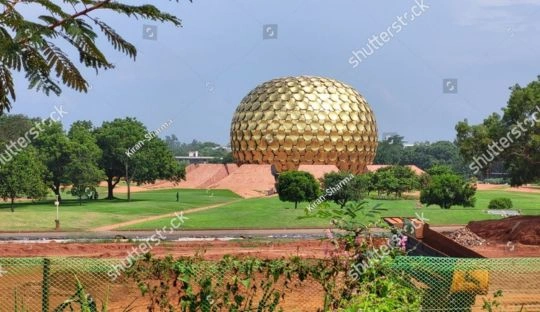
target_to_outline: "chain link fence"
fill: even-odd
[[[392,268],[411,277],[414,286],[423,290],[422,311],[502,311],[506,312],[519,311],[527,312],[540,311],[540,258],[507,258],[487,259],[432,257],[397,257]]]
[[[51,311],[149,311],[152,299],[148,291],[143,295],[141,291],[141,285],[126,276],[112,280],[110,270],[121,261],[117,259],[47,258],[0,258],[0,312]],[[540,311],[540,258],[468,259],[432,257],[397,257],[392,266],[392,270],[408,277],[412,287],[422,290],[422,311],[491,311],[518,311],[529,312]],[[278,306],[285,311],[317,311],[322,309],[325,293],[321,285],[314,280],[308,278],[300,283],[295,281],[286,285],[279,282],[274,284],[284,295]],[[202,262],[192,274],[200,276],[212,276],[211,262]],[[157,288],[164,286],[158,279],[147,284]],[[173,296],[178,296],[182,289],[172,289],[168,292]],[[260,301],[263,295],[258,294],[253,298]],[[205,298],[211,305],[215,298]]]

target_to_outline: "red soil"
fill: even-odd
[[[210,188],[219,189],[228,189],[236,193],[245,198],[266,196],[274,192],[275,179],[271,172],[271,165],[244,164],[228,176],[214,184],[211,185]]]
[[[540,245],[540,216],[517,216],[515,217],[511,217],[500,220],[472,221],[466,226],[474,233],[483,238],[488,240],[506,244],[508,242],[516,243],[517,242],[526,245]]]
[[[323,178],[326,173],[333,172],[339,172],[339,169],[334,165],[299,165],[298,171],[303,171],[311,173],[316,179],[320,179]]]
[[[166,242],[154,247],[150,252],[156,256],[172,255],[176,257],[183,256],[192,256],[203,253],[205,258],[212,260],[220,259],[225,255],[250,256],[269,259],[293,256],[299,256],[307,258],[323,258],[332,247],[326,242],[318,240],[309,240],[285,242],[230,242],[214,240],[215,241],[179,242]],[[67,257],[112,258],[123,258],[139,244],[135,242],[131,243],[124,242],[110,243],[58,243],[54,242],[44,243],[13,243],[0,243],[0,257]]]
[[[390,166],[388,165],[367,165],[366,167],[368,172],[375,172],[380,169],[383,168]],[[420,176],[421,175],[425,173],[425,171],[414,165],[406,165],[406,167],[409,167],[415,174]]]
[[[507,185],[493,184],[486,184],[478,183],[477,186],[477,190],[495,190],[510,191],[519,192],[532,193],[536,193],[540,194],[540,188],[539,186],[529,185],[525,185],[518,187],[511,187]]]

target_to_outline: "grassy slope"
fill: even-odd
[[[60,217],[62,229],[69,231],[85,230],[92,228],[160,214],[164,214],[180,210],[226,202],[235,200],[239,198],[236,194],[226,190],[214,190],[210,192],[203,190],[180,190],[180,203],[176,202],[176,190],[162,190],[132,193],[132,202],[127,202],[124,194],[116,195],[123,198],[111,201],[103,200],[83,202],[82,206],[70,196],[66,196],[60,208]],[[54,229],[54,221],[56,217],[56,209],[51,198],[46,201],[35,203],[23,202],[15,204],[15,213],[10,212],[9,204],[0,204],[0,231],[46,231]],[[101,194],[101,198],[105,197]]]
[[[297,217],[304,215],[303,209],[306,205],[302,203],[296,211],[293,204],[281,202],[275,197],[271,198],[249,199],[239,202],[230,204],[216,209],[190,214],[185,224],[185,229],[250,228],[280,228],[326,226],[329,221],[318,219],[308,219],[298,220]],[[477,196],[477,203],[475,208],[467,208],[456,206],[448,210],[441,209],[437,206],[419,209],[415,209],[415,200],[370,200],[370,206],[380,203],[385,210],[380,216],[414,216],[417,212],[429,219],[429,223],[435,225],[458,224],[465,224],[472,220],[495,219],[499,216],[489,215],[483,212],[487,207],[490,200],[496,197],[508,197],[512,199],[515,209],[521,209],[524,214],[540,214],[540,194],[521,193],[508,191],[478,191]],[[168,218],[134,225],[122,229],[152,229],[161,227],[168,222]]]

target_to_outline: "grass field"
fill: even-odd
[[[81,231],[105,225],[118,223],[135,219],[170,213],[176,211],[205,206],[237,200],[239,196],[229,190],[214,190],[210,192],[203,190],[180,190],[180,202],[176,202],[176,190],[162,190],[132,193],[132,202],[127,202],[124,194],[118,194],[119,199],[110,201],[102,199],[95,201],[86,201],[80,206],[78,201],[67,194],[60,207],[60,217],[62,230],[69,231]],[[11,213],[9,204],[0,204],[0,231],[48,231],[54,229],[56,214],[56,209],[53,203],[53,198],[45,201],[36,203],[22,202],[15,204],[15,212]],[[100,198],[106,197],[100,191]]]
[[[304,215],[305,203],[299,205],[298,209],[293,209],[294,204],[282,202],[276,197],[266,198],[248,199],[210,210],[189,214],[189,218],[183,226],[187,229],[221,229],[264,228],[322,227],[328,226],[328,221],[314,218],[300,220],[296,218]],[[429,219],[428,223],[435,225],[465,224],[473,220],[496,219],[500,217],[484,213],[490,200],[497,197],[508,197],[512,199],[515,209],[520,209],[523,214],[540,215],[540,195],[536,194],[505,191],[477,191],[477,203],[475,208],[467,208],[455,206],[450,209],[442,209],[437,206],[419,209],[415,209],[416,200],[369,200],[368,207],[378,204],[385,209],[380,216],[415,216],[415,213],[423,213],[425,217]],[[152,229],[161,227],[167,224],[170,218],[165,218],[121,228],[125,230],[142,229]],[[370,217],[364,220],[369,221]]]
[[[80,206],[76,199],[67,195],[60,208],[60,218],[63,231],[81,231],[112,224],[170,213],[176,211],[222,203],[232,202],[221,207],[189,214],[183,228],[188,229],[219,229],[264,228],[323,227],[328,225],[328,221],[316,218],[299,220],[298,217],[303,216],[306,203],[299,204],[299,208],[295,210],[293,204],[279,201],[277,197],[249,199],[238,201],[239,197],[230,191],[222,190],[180,190],[180,203],[176,202],[176,189],[132,193],[132,202],[126,202],[124,194],[119,194],[120,199],[109,201],[103,199],[85,202]],[[423,213],[432,225],[465,224],[472,220],[494,219],[498,216],[489,215],[484,212],[490,200],[496,197],[508,197],[512,199],[515,209],[520,209],[523,214],[540,215],[540,194],[496,190],[496,191],[477,191],[477,203],[475,208],[465,208],[457,206],[445,210],[435,206],[419,209],[415,209],[416,200],[369,200],[369,207],[379,203],[384,210],[380,216],[414,216],[416,212]],[[8,204],[0,204],[0,231],[53,231],[56,212],[52,199],[38,203],[22,202],[16,203],[15,212],[11,212]],[[135,224],[121,229],[125,230],[144,229],[151,230],[162,227],[170,222],[170,216],[157,220]]]

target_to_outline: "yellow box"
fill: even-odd
[[[453,293],[460,292],[464,292],[485,295],[488,293],[489,276],[489,272],[486,270],[471,270],[469,271],[455,271],[453,275],[452,285],[450,291]]]

